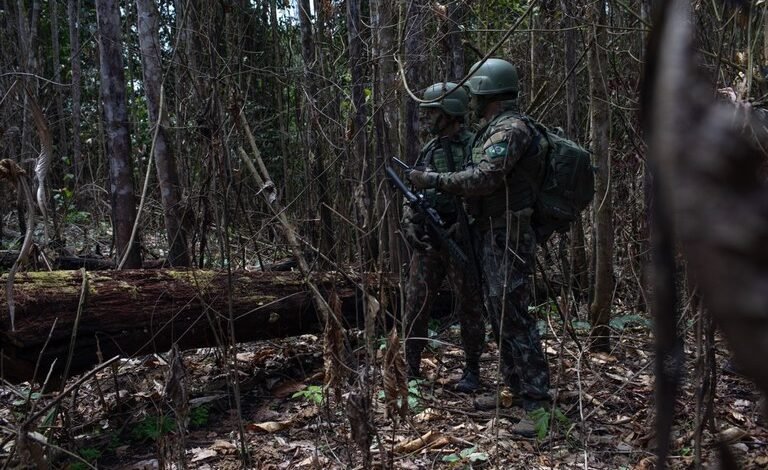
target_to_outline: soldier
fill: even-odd
[[[406,205],[404,209],[403,228],[405,238],[413,248],[405,294],[404,320],[406,341],[405,350],[409,376],[418,377],[420,373],[421,356],[426,343],[429,315],[438,289],[446,276],[458,298],[457,307],[465,353],[465,369],[462,377],[455,385],[455,390],[464,393],[472,392],[480,386],[479,359],[483,349],[485,337],[480,287],[473,270],[461,265],[438,240],[430,239],[422,216]],[[439,172],[462,169],[468,158],[468,146],[473,136],[464,126],[469,100],[468,92],[452,83],[438,83],[429,87],[424,94],[424,100],[435,99],[450,91],[442,100],[421,104],[423,122],[434,137],[423,148],[416,163],[417,167]],[[433,189],[424,191],[425,196],[449,226],[457,223],[461,206],[456,197],[444,194]],[[468,252],[472,244],[462,240],[456,240]],[[455,239],[460,230],[451,230],[452,235]]]
[[[473,218],[473,236],[483,272],[482,286],[484,302],[500,352],[502,379],[526,411],[548,406],[549,399],[549,374],[535,320],[528,311],[530,296],[530,277],[534,266],[535,236],[530,222],[537,189],[535,182],[540,181],[543,173],[543,160],[540,153],[546,151],[546,142],[532,126],[527,125],[517,107],[518,77],[515,67],[507,61],[492,58],[472,66],[468,83],[473,102],[473,110],[482,123],[471,145],[472,165],[462,171],[445,174],[431,171],[411,171],[409,178],[415,188],[434,188],[442,192],[464,196],[468,215]],[[497,400],[495,396],[475,399],[475,405],[482,409],[496,408]]]

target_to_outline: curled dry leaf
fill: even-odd
[[[438,448],[446,445],[450,443],[450,439],[438,432],[434,431],[430,431],[425,434],[413,440],[399,443],[393,449],[395,453],[402,454],[407,454],[416,452],[424,448]]]
[[[401,352],[401,345],[397,331],[397,329],[393,327],[390,334],[384,358],[383,378],[386,403],[387,414],[390,418],[395,419],[399,416],[403,418],[406,416],[408,407],[408,390],[406,382],[405,364]]]
[[[259,423],[252,423],[247,426],[247,429],[260,431],[270,433],[278,432],[287,429],[293,425],[293,421],[289,420],[284,421],[271,421]]]

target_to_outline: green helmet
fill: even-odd
[[[515,66],[504,60],[496,58],[490,58],[483,62],[478,62],[474,64],[470,70],[470,77],[467,83],[471,93],[475,95],[491,95],[517,93],[519,89],[518,76]]]
[[[447,114],[454,116],[463,116],[468,112],[469,96],[465,89],[462,87],[457,88],[456,83],[446,82],[441,82],[432,85],[425,90],[423,97],[424,100],[433,100],[449,92],[452,92],[439,101],[428,103],[422,103],[418,106],[422,108],[438,108]]]

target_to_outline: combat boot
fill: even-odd
[[[535,425],[531,419],[525,417],[513,425],[509,429],[510,433],[523,437],[530,438],[535,437],[537,433]]]
[[[481,386],[480,382],[479,371],[468,368],[464,370],[464,372],[461,378],[454,386],[454,391],[461,393],[472,393],[478,390]]]

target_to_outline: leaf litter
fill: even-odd
[[[238,345],[235,362],[241,397],[241,414],[236,411],[223,356],[217,348],[182,351],[189,394],[188,431],[183,440],[187,468],[242,469],[241,448],[237,428],[243,423],[250,467],[268,469],[307,468],[362,468],[365,463],[359,444],[369,445],[370,468],[487,468],[564,469],[576,468],[641,470],[654,468],[652,345],[648,330],[640,328],[622,332],[611,354],[577,354],[578,349],[568,339],[562,348],[547,334],[545,347],[550,364],[558,413],[550,419],[539,415],[536,423],[547,426],[540,438],[521,438],[508,431],[525,414],[518,408],[503,408],[494,413],[474,410],[473,396],[451,392],[450,381],[461,375],[462,355],[457,329],[445,328],[424,355],[424,379],[404,385],[398,358],[380,354],[380,365],[390,371],[386,377],[369,368],[368,389],[334,384],[342,393],[340,402],[326,387],[322,340],[313,335]],[[168,372],[168,354],[155,354],[148,357],[122,360],[119,366],[100,371],[71,397],[65,398],[54,423],[39,422],[35,431],[57,445],[81,456],[91,455],[91,463],[101,468],[177,468],[173,463],[161,462],[163,444],[179,429],[162,393]],[[768,467],[768,439],[758,391],[745,379],[736,375],[718,374],[714,419],[720,439],[728,443],[745,468]],[[10,435],[30,409],[38,409],[57,395],[26,384],[0,386],[0,418],[5,435],[0,460],[7,460],[15,445]],[[694,418],[697,392],[692,374],[687,375],[678,402],[670,468],[688,468],[694,463]],[[481,358],[483,393],[497,390],[498,351],[492,342]],[[370,412],[357,417],[359,429],[371,435],[354,443],[349,422],[350,396]],[[705,430],[702,451],[704,462],[716,462],[715,436]],[[60,452],[48,451],[56,468],[76,468],[77,461]],[[723,344],[717,344],[718,362],[724,362],[729,356]],[[390,336],[394,350],[399,348],[399,337]],[[360,347],[355,358],[366,368]],[[398,408],[408,402],[404,415]]]

